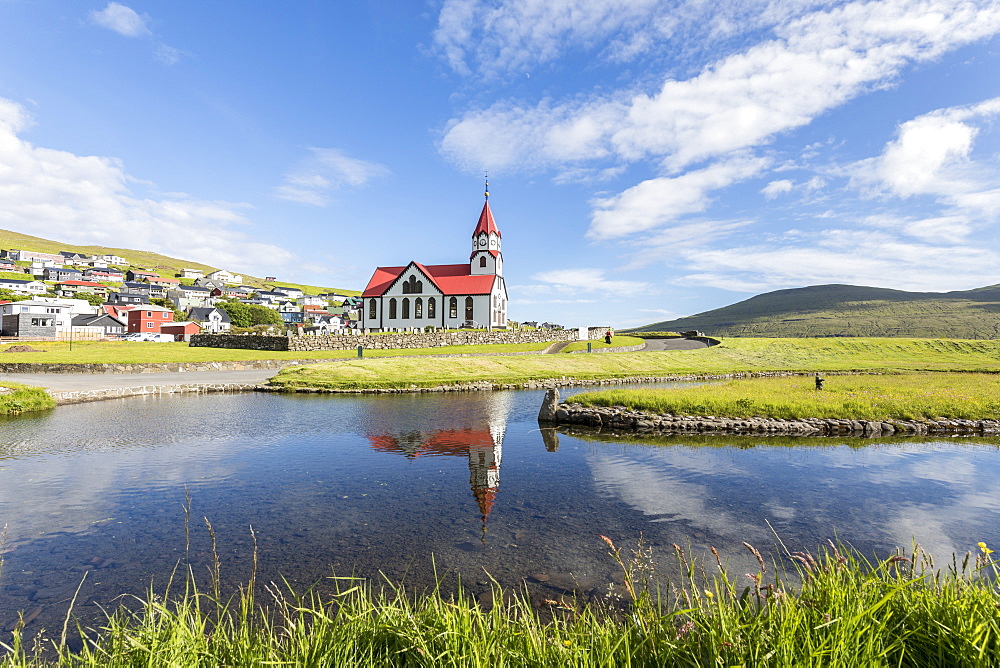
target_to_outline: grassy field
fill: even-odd
[[[53,398],[41,388],[31,387],[15,383],[0,382],[0,388],[6,388],[14,391],[0,393],[0,415],[12,415],[27,412],[35,412],[54,408],[56,404]]]
[[[337,389],[428,387],[446,384],[487,381],[502,384],[517,384],[537,380],[569,378],[589,379],[735,373],[841,371],[880,372],[917,371],[961,371],[1000,372],[1000,341],[968,341],[921,339],[824,339],[727,339],[722,345],[689,351],[645,352],[591,355],[547,355],[480,359],[356,360],[335,364],[320,364],[284,370],[271,382],[288,388],[309,387]]]
[[[816,391],[811,377],[739,379],[705,386],[670,389],[612,390],[574,395],[572,401],[591,406],[619,406],[658,413],[747,418],[756,416],[789,419],[810,417],[870,420],[893,419],[1000,419],[1000,376],[995,374],[908,373],[895,375],[834,376],[827,378],[824,391]]]
[[[616,335],[612,337],[612,344],[607,344],[603,338],[596,340],[589,341],[593,350],[612,347],[622,347],[640,345],[644,344],[644,339],[635,337],[620,335]],[[570,353],[587,349],[588,341],[574,341],[561,350],[562,353]]]
[[[337,351],[290,352],[197,347],[190,347],[186,342],[162,343],[116,341],[76,341],[70,351],[68,342],[31,342],[27,344],[41,352],[4,353],[5,346],[0,344],[0,362],[79,364],[123,364],[189,362],[317,359],[315,360],[357,358],[357,350]],[[534,352],[544,350],[551,342],[541,343],[503,344],[484,346],[452,346],[416,349],[364,350],[365,359],[406,355],[473,354],[508,352]]]
[[[674,555],[681,574],[666,592],[649,588],[652,553],[641,544],[623,549],[601,535],[622,572],[609,597],[585,605],[567,594],[548,601],[544,612],[533,606],[527,592],[494,590],[492,606],[481,605],[471,595],[409,594],[392,584],[377,591],[368,581],[337,577],[338,590],[331,598],[293,592],[281,585],[258,587],[252,578],[233,599],[219,595],[217,569],[211,586],[200,592],[191,574],[171,592],[148,592],[131,606],[136,612],[119,611],[101,629],[81,629],[82,650],[69,650],[73,624],[50,631],[51,642],[30,642],[17,629],[0,643],[7,651],[0,665],[9,668],[58,664],[83,667],[296,665],[301,666],[756,666],[996,666],[1000,660],[1000,597],[992,581],[998,568],[987,545],[939,570],[921,549],[873,562],[833,543],[814,556],[804,551],[784,555],[791,566],[768,564],[752,546],[744,543],[760,564],[745,575],[728,574],[721,563],[693,561],[678,547]]]

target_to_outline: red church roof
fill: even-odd
[[[415,262],[411,263],[418,268],[443,295],[459,295],[490,294],[496,277],[492,275],[471,275],[469,264],[435,265],[424,265]],[[381,297],[410,265],[399,267],[377,267],[361,297]]]
[[[482,232],[488,234],[492,233],[498,236],[502,236],[495,222],[487,200],[484,206],[477,225],[472,235],[474,238]]]

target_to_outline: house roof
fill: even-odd
[[[487,200],[485,203],[476,227],[473,232],[472,236],[475,237],[484,232],[488,234],[492,233],[498,236],[502,236],[494,220],[494,219]]]
[[[108,287],[100,283],[88,281],[69,280],[59,282],[58,285],[66,285],[86,287],[93,287],[106,288]]]
[[[220,322],[231,322],[231,319],[228,313],[224,309],[220,309],[213,307],[195,307],[188,310],[189,317],[198,320],[204,321],[208,319],[213,311],[218,312],[221,316]]]
[[[362,297],[373,297],[382,296],[409,266],[414,266],[420,271],[445,295],[489,294],[494,286],[495,275],[470,275],[469,264],[433,265],[423,265],[412,261],[410,265],[399,267],[378,267],[369,282],[363,293]]]

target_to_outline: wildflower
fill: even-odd
[[[706,589],[704,591],[705,596],[710,599],[714,598],[714,594],[715,593],[710,590]]]
[[[685,638],[696,628],[694,622],[689,620],[682,625],[677,629],[677,638]]]
[[[563,645],[566,647],[570,647],[572,644],[572,640],[571,640],[568,639],[563,641]]]
[[[980,542],[979,541],[978,546],[983,553],[983,554],[988,555],[993,553],[992,549],[988,548],[985,542]]]

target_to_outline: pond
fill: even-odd
[[[779,540],[790,550],[813,550],[830,538],[849,543],[866,555],[883,555],[917,541],[943,562],[984,542],[1000,544],[1000,453],[995,439],[811,439],[679,437],[657,440],[603,434],[542,431],[535,420],[542,391],[347,396],[248,394],[129,399],[61,407],[49,414],[0,420],[0,526],[7,525],[0,585],[0,628],[10,627],[21,609],[34,618],[27,630],[59,629],[68,604],[85,574],[75,613],[93,624],[125,594],[142,594],[152,583],[161,590],[175,566],[188,560],[205,581],[213,558],[208,521],[215,536],[224,584],[234,586],[248,579],[256,539],[262,581],[286,579],[295,587],[331,587],[330,575],[386,578],[417,590],[456,575],[473,594],[486,595],[492,578],[504,586],[527,586],[539,600],[574,591],[585,597],[601,595],[618,576],[599,534],[632,548],[641,536],[662,563],[672,562],[674,542],[701,559],[715,545],[738,573],[757,570],[742,541],[748,541],[780,560]]]

